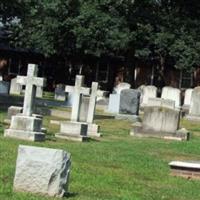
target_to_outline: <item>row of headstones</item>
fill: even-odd
[[[149,105],[149,99],[152,98],[157,98],[157,88],[154,86],[141,86],[136,90],[130,89],[130,84],[126,83],[122,83],[117,86],[114,90],[114,94],[111,94],[110,97],[109,102],[108,111],[112,113],[121,113],[125,112],[127,110],[127,115],[128,113],[132,114],[136,114],[137,115],[138,110],[137,108],[139,104],[141,108]],[[189,110],[190,115],[199,116],[200,118],[200,109],[197,109],[200,107],[200,103],[199,99],[200,95],[200,88],[198,87],[197,87],[193,89],[187,89],[185,92],[184,104],[182,107],[185,110]],[[181,108],[181,94],[181,90],[180,90],[176,88],[165,86],[162,90],[161,99],[171,100],[175,102],[175,107],[177,108]],[[126,97],[128,98],[129,94],[130,95],[137,100],[134,101],[135,104],[131,106],[132,107],[128,110],[123,108],[125,107],[123,98],[126,102]],[[140,98],[139,103],[137,102],[139,98],[140,94]]]

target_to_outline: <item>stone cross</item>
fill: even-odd
[[[47,81],[43,78],[38,78],[37,76],[38,70],[38,66],[34,64],[29,64],[28,67],[27,76],[17,76],[17,83],[22,85],[26,85],[25,92],[23,108],[23,115],[26,116],[31,116],[33,111],[33,104],[36,93],[36,86],[43,87],[45,86],[46,82]]]
[[[98,83],[96,82],[92,82],[92,86],[90,98],[89,103],[88,113],[87,118],[87,122],[89,123],[93,123],[94,114],[95,112],[96,102],[96,98],[98,97],[102,97],[103,95],[102,91],[100,90],[98,90]]]
[[[65,88],[65,92],[72,93],[73,93],[74,97],[73,98],[72,108],[71,121],[77,122],[79,120],[80,110],[81,101],[82,95],[89,95],[90,93],[90,88],[83,87],[84,80],[84,76],[78,75],[76,77],[75,86],[66,86]]]

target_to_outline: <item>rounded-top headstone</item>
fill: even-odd
[[[191,102],[189,113],[189,115],[198,116],[199,118],[200,114],[200,86],[196,87],[195,87],[192,93]]]
[[[172,100],[175,101],[175,106],[176,108],[180,108],[181,104],[181,92],[178,88],[174,88],[169,86],[167,86],[163,88],[162,91],[161,98],[166,99]]]
[[[129,89],[131,88],[131,85],[129,83],[123,82],[119,84],[114,88],[114,89],[113,93],[118,94],[120,94],[122,90]]]

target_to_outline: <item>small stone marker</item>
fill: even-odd
[[[55,90],[55,94],[54,98],[55,100],[64,101],[66,100],[65,87],[63,84],[57,84]]]
[[[63,197],[66,192],[67,194],[68,190],[71,160],[70,162],[70,154],[62,150],[56,149],[45,148],[29,146],[20,145],[18,149],[18,155],[16,165],[16,169],[14,181],[14,191],[24,192],[37,193],[35,194],[47,195],[53,197]]]
[[[181,91],[179,89],[171,87],[164,87],[162,90],[161,98],[175,101],[175,106],[176,108],[180,108],[181,104]]]
[[[23,110],[22,107],[16,106],[10,106],[8,109],[7,117],[4,121],[5,123],[9,123],[9,125],[12,117],[13,116],[14,116],[18,114],[22,113]]]
[[[189,138],[189,134],[187,130],[185,129],[179,129],[180,115],[180,110],[178,109],[173,109],[173,105],[174,101],[172,101],[170,105],[169,101],[171,100],[167,100],[161,99],[156,98],[154,102],[155,102],[155,105],[153,105],[152,98],[150,101],[152,106],[148,106],[144,107],[144,115],[142,123],[140,124],[137,123],[132,130],[130,134],[133,136],[144,137],[154,137],[167,139],[178,140],[188,140]]]
[[[22,85],[18,84],[17,82],[17,78],[13,78],[11,81],[10,90],[9,94],[10,92],[10,94],[19,95],[22,93]]]
[[[87,134],[87,130],[88,126],[87,123],[81,122],[79,121],[80,115],[80,107],[82,96],[83,95],[89,95],[90,93],[90,88],[87,88],[83,87],[84,80],[84,76],[77,75],[76,78],[75,86],[66,86],[65,91],[70,93],[74,93],[73,103],[72,107],[71,120],[70,122],[62,122],[61,124],[60,133],[58,133],[57,132],[56,137],[64,139],[68,139],[78,141],[83,141],[88,139]]]
[[[150,85],[142,87],[142,91],[141,106],[143,107],[149,104],[148,103],[148,102],[150,98],[156,98],[157,96],[157,87]]]
[[[4,136],[27,140],[36,141],[41,141],[45,139],[45,135],[41,132],[42,126],[42,119],[38,117],[32,115],[33,113],[34,101],[36,93],[36,86],[44,87],[45,83],[45,79],[36,77],[38,69],[37,65],[32,64],[28,64],[28,69],[27,76],[17,76],[17,83],[21,84],[22,85],[26,85],[24,101],[23,108],[23,113],[20,115],[12,116],[10,128],[5,130],[4,135]]]
[[[173,161],[169,163],[169,164],[171,171],[171,175],[174,176],[178,176],[189,179],[200,179],[200,162],[194,161],[189,161],[185,162],[181,161]]]
[[[185,117],[189,120],[200,121],[200,87],[196,87],[196,89],[195,87],[192,93],[191,102],[189,111],[189,115]]]

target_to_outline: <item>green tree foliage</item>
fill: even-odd
[[[14,1],[12,2],[17,2],[13,8],[7,0],[0,5],[5,9],[0,14],[3,16],[18,16],[20,23],[13,25],[13,38],[12,42],[17,46],[32,48],[37,49],[48,56],[56,54],[64,58],[69,55],[79,54],[84,55],[88,54],[101,57],[102,55],[113,56],[136,57],[147,60],[152,59],[156,59],[162,70],[167,66],[172,65],[181,69],[191,70],[195,67],[200,65],[199,52],[200,54],[200,20],[198,16],[200,15],[200,2],[197,0],[186,1],[182,0],[104,0],[20,0]]]

